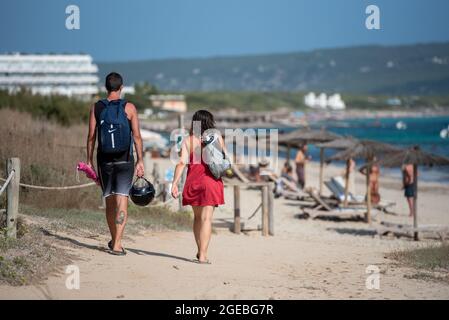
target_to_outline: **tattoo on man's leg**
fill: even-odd
[[[125,215],[124,211],[120,211],[119,215],[116,218],[116,224],[122,225],[124,223]]]

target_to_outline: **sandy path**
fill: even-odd
[[[319,242],[287,238],[282,236],[265,239],[259,236],[220,234],[214,236],[210,254],[213,265],[198,265],[188,261],[194,253],[192,249],[194,244],[190,233],[166,232],[137,237],[134,243],[127,244],[129,254],[125,257],[115,257],[94,249],[83,248],[76,250],[80,257],[79,261],[73,262],[80,267],[81,290],[67,290],[65,286],[65,275],[48,278],[44,285],[13,288],[4,286],[0,288],[0,299],[18,298],[23,299],[113,299],[117,298],[136,299],[237,299],[368,298],[385,298],[389,299],[406,298],[449,298],[449,286],[404,278],[402,269],[390,268],[383,256],[383,246],[371,248],[368,254],[366,246],[353,246],[348,250],[349,243],[324,240]],[[365,267],[371,264],[379,266],[382,272],[381,277],[380,290],[368,290],[365,286]],[[95,246],[103,244],[95,240],[77,239],[82,243]]]
[[[147,232],[127,242],[128,253],[127,257],[114,257],[102,251],[108,239],[91,239],[68,236],[79,241],[80,245],[71,249],[80,257],[73,263],[80,267],[81,290],[68,290],[65,286],[66,275],[62,272],[58,275],[52,276],[40,286],[10,287],[0,285],[0,299],[22,298],[55,299],[276,299],[327,299],[350,298],[384,299],[425,298],[449,299],[449,284],[405,278],[415,271],[398,267],[385,258],[385,253],[396,249],[425,245],[427,242],[415,243],[406,239],[395,240],[374,238],[368,225],[360,222],[344,221],[303,220],[296,217],[299,212],[298,203],[278,198],[275,202],[275,237],[263,238],[258,231],[236,236],[228,231],[228,222],[232,220],[232,189],[225,188],[227,205],[217,210],[215,216],[215,229],[210,250],[211,265],[200,265],[190,262],[196,252],[192,234],[188,232]],[[449,224],[448,203],[448,186],[422,183],[423,192],[420,197],[420,222]],[[242,206],[243,220],[247,226],[256,227],[260,222],[260,212],[248,222],[248,217],[258,205],[259,191],[245,190],[242,195]],[[367,275],[365,271],[368,265],[377,265],[381,270],[379,290],[367,290],[365,284]],[[401,190],[384,188],[381,192],[398,203],[397,211],[402,214],[407,213]],[[410,222],[406,215],[394,216],[381,214],[377,218],[392,221]],[[394,187],[397,182],[384,177],[385,185]],[[339,172],[339,168],[329,167],[327,171],[328,176]],[[310,180],[316,177],[316,166],[311,165]],[[358,179],[358,184],[364,183],[362,179]],[[363,190],[363,185],[358,185],[359,190]]]

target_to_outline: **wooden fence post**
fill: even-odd
[[[183,210],[182,199],[182,194],[186,177],[186,169],[184,169],[182,174],[181,177],[180,181],[178,185],[179,194],[178,199],[178,210],[181,211]],[[184,129],[184,113],[179,113],[178,116],[178,128],[180,129]]]
[[[414,234],[414,239],[415,241],[419,241],[418,225],[418,221],[417,212],[418,214],[417,206],[418,198],[417,200],[418,194],[418,166],[414,163],[413,169],[414,173],[413,178],[414,176],[414,188],[415,194],[413,202],[413,227],[415,231]]]
[[[320,162],[319,179],[319,184],[320,182],[319,189],[319,195],[322,195],[323,191],[324,170],[324,148],[320,148]]]
[[[148,180],[150,176],[150,170],[151,156],[151,152],[149,151],[144,151],[144,160],[143,158],[145,172],[145,176]]]
[[[274,212],[273,208],[274,204],[274,194],[273,192],[274,188],[274,184],[272,181],[270,184],[269,182],[268,199],[268,223],[269,235],[274,236]]]
[[[7,172],[8,176],[14,170],[14,175],[7,188],[7,237],[16,238],[17,234],[17,220],[19,204],[20,174],[20,158],[11,158],[7,160]]]
[[[268,220],[269,222],[268,213],[268,184],[263,186],[262,187],[262,235],[264,236],[268,236],[269,232],[268,231]]]
[[[367,167],[366,172],[366,176],[367,192],[366,199],[367,207],[367,211],[365,215],[365,221],[370,224],[371,224],[371,204],[372,206],[371,199],[371,184],[370,180],[371,168],[371,164],[368,164]]]
[[[234,233],[239,234],[240,234],[241,230],[240,210],[240,186],[236,185],[234,185]]]

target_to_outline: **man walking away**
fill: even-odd
[[[97,165],[103,196],[106,200],[106,217],[111,236],[108,246],[111,254],[116,255],[123,255],[127,254],[121,242],[127,220],[129,191],[131,187],[134,174],[140,177],[144,175],[144,170],[142,154],[142,141],[139,126],[137,111],[134,105],[121,99],[121,91],[123,87],[123,80],[120,74],[114,72],[107,75],[105,84],[108,94],[107,99],[100,100],[90,109],[89,128],[87,142],[87,164],[93,169],[93,156],[96,139],[98,134],[97,159]],[[134,167],[133,142],[137,155],[137,160],[135,168]]]

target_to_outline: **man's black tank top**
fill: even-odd
[[[100,101],[95,103],[94,112],[96,121],[97,135],[98,139],[97,150],[97,164],[111,163],[122,162],[134,162],[133,153],[133,146],[131,145],[128,151],[123,151],[125,152],[111,154],[107,153],[103,153],[101,149],[101,135],[98,134],[98,130],[100,122],[100,118],[101,112],[107,107]],[[131,129],[131,123],[129,119],[128,120]],[[115,99],[111,101],[116,101]]]

